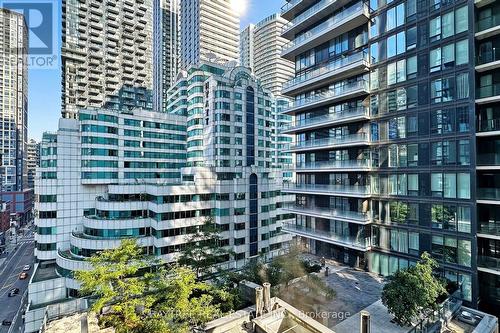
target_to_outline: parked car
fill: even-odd
[[[475,326],[478,321],[479,318],[473,314],[467,311],[462,311],[458,316],[458,320],[471,325],[474,326]]]
[[[19,274],[19,279],[22,280],[27,279],[28,275],[26,272],[23,272]]]
[[[20,289],[18,288],[14,288],[10,290],[12,292],[16,294],[19,294]]]
[[[24,265],[23,270],[24,271],[29,271],[31,267],[30,265]]]
[[[8,297],[13,297],[17,295],[18,294],[11,291],[8,293]]]
[[[12,323],[12,321],[6,319],[2,321],[2,325],[5,326],[10,326]]]

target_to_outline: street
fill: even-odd
[[[23,324],[22,321],[22,313],[27,301],[27,296],[23,298],[23,296],[26,292],[28,287],[28,283],[34,268],[34,240],[32,231],[29,231],[26,235],[18,240],[17,250],[10,253],[4,263],[0,268],[0,322],[6,319],[14,322],[9,326],[0,326],[0,333],[17,332],[21,332]],[[25,264],[29,264],[32,268],[26,273],[30,274],[26,280],[19,280],[19,276]],[[19,288],[19,294],[12,297],[8,297],[8,293],[13,288]]]

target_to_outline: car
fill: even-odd
[[[9,291],[15,294],[19,294],[20,289],[18,288],[14,288]]]
[[[12,323],[12,321],[6,319],[2,321],[2,325],[5,326],[10,326]]]
[[[30,265],[24,265],[23,270],[24,271],[29,271],[31,267]]]
[[[462,311],[458,316],[458,320],[471,325],[474,326],[475,326],[478,321],[479,318],[473,314],[467,311]]]
[[[19,274],[19,279],[22,280],[27,279],[28,275],[26,272],[23,272]]]
[[[15,293],[11,291],[8,293],[8,297],[13,297],[17,295],[19,293]]]

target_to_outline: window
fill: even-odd
[[[431,20],[430,19],[429,36],[431,40],[432,41],[437,40],[441,38],[441,17],[439,16],[435,18]]]
[[[469,45],[468,40],[463,40],[456,43],[455,51],[456,53],[456,65],[468,64],[469,60],[469,48],[468,50]]]
[[[455,10],[455,33],[459,33],[468,30],[468,12],[467,5]]]
[[[407,51],[416,47],[417,39],[417,29],[418,28],[414,27],[407,30],[406,39],[406,45]]]
[[[470,174],[468,173],[458,173],[457,177],[458,187],[457,185],[457,190],[458,198],[463,199],[470,199]]]

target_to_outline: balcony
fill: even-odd
[[[487,52],[480,53],[476,60],[476,66],[475,68],[477,72],[483,72],[495,69],[500,68],[500,50],[496,52],[496,48],[493,48],[491,51]]]
[[[282,37],[291,40],[296,32],[301,30],[308,26],[310,26],[322,19],[331,13],[337,8],[345,3],[345,1],[337,0],[322,0],[317,3],[293,18],[287,25],[283,27]]]
[[[479,187],[477,190],[477,196],[478,202],[483,203],[489,203],[496,204],[500,205],[500,188],[494,187],[486,188],[482,187],[484,188]]]
[[[496,0],[475,0],[474,3],[477,8],[480,8],[490,4],[494,2]]]
[[[351,122],[362,120],[369,120],[369,112],[368,108],[362,107],[357,107],[359,108],[348,109],[341,112],[337,112],[319,116],[294,121],[282,127],[281,132],[284,134],[294,134],[294,133],[318,128],[329,127],[333,125],[341,124]]]
[[[281,16],[287,20],[292,20],[295,15],[306,8],[311,4],[314,3],[314,0],[291,0],[284,3],[286,4],[281,7]]]
[[[293,193],[307,193],[325,195],[339,196],[350,197],[370,197],[370,190],[369,186],[357,185],[339,185],[317,184],[307,184],[285,183],[282,192]]]
[[[337,147],[348,147],[368,145],[370,144],[368,136],[366,133],[356,133],[339,137],[325,138],[321,139],[309,140],[298,142],[289,146],[291,152],[304,151],[316,150],[329,149]]]
[[[491,237],[495,239],[500,239],[500,223],[481,223],[478,228],[477,235],[478,233],[478,237],[489,238]]]
[[[360,212],[344,210],[336,209],[332,209],[321,207],[308,207],[298,206],[294,204],[290,204],[292,205],[287,205],[282,209],[288,212],[296,214],[337,220],[359,224],[367,224],[371,223],[371,218],[370,214]]]
[[[368,82],[364,80],[360,80],[352,83],[348,83],[338,87],[332,87],[327,91],[313,95],[290,102],[289,107],[283,111],[283,113],[292,115],[304,109],[318,107],[347,99],[349,99],[365,95],[369,93],[369,87]]]
[[[478,125],[477,134],[475,134],[479,137],[490,136],[500,135],[500,118],[495,118],[493,119],[481,120]]]
[[[494,274],[500,275],[500,258],[498,258],[487,256],[483,256],[479,255],[477,264],[478,266],[478,270]]]
[[[333,78],[338,81],[348,77],[368,71],[370,64],[369,55],[365,52],[359,52],[348,56],[334,59],[327,63],[305,73],[297,76],[283,85],[283,94],[292,95],[299,93],[301,89],[306,87],[309,90],[316,88],[327,83]]]
[[[499,170],[500,168],[500,153],[478,153],[477,158],[477,169],[480,170]]]
[[[283,231],[307,238],[312,238],[324,242],[354,249],[362,251],[367,251],[371,248],[370,244],[370,240],[368,237],[364,238],[361,238],[349,236],[341,236],[329,231],[319,230],[296,225],[295,224],[285,223],[283,226]]]
[[[500,101],[500,83],[497,83],[485,86],[476,88],[476,103],[479,104],[485,104]]]
[[[369,17],[368,6],[360,2],[340,12],[326,21],[298,36],[292,41],[283,46],[282,53],[282,57],[293,62],[296,56],[303,52],[326,42],[367,22]]]
[[[480,40],[488,38],[500,33],[500,15],[499,14],[481,19],[476,22],[476,31],[475,35],[476,39]]]
[[[354,159],[352,160],[343,160],[323,161],[319,161],[303,163],[298,163],[295,167],[295,172],[319,172],[342,171],[367,171],[371,170],[372,163],[371,160],[365,159]]]

